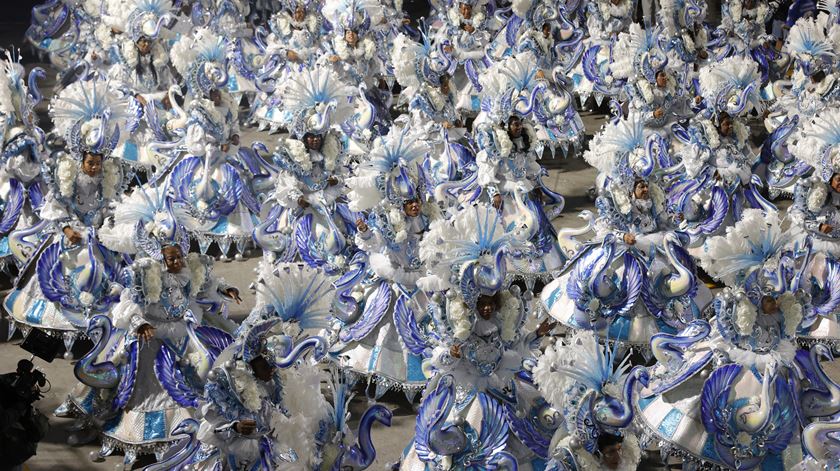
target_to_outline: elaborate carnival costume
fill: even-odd
[[[331,354],[343,369],[376,382],[376,398],[389,389],[401,389],[410,398],[425,385],[426,377],[422,369],[422,355],[406,347],[405,323],[422,323],[425,316],[427,296],[415,283],[424,273],[419,251],[421,241],[432,223],[440,218],[438,206],[425,192],[420,179],[422,161],[429,151],[422,141],[415,140],[409,129],[394,126],[388,135],[375,141],[369,161],[358,166],[355,177],[348,179],[350,210],[367,212],[366,216],[357,221],[356,244],[368,257],[356,257],[349,269],[336,283],[340,304],[337,338],[332,342]]]
[[[543,115],[535,111],[542,106],[546,82],[536,78],[535,61],[533,54],[524,53],[499,62],[482,75],[482,111],[474,123],[475,142],[480,150],[476,156],[476,171],[464,181],[461,200],[465,202],[487,201],[501,211],[507,231],[517,231],[534,245],[534,250],[528,253],[511,254],[509,261],[512,265],[511,275],[524,278],[531,286],[538,277],[544,279],[564,262],[556,244],[556,237],[551,222],[563,209],[564,201],[563,197],[547,188],[542,181],[545,171],[536,161],[542,157],[545,143],[536,130],[544,124],[539,120]],[[567,95],[567,106],[571,98]]]
[[[517,378],[525,363],[532,359],[538,344],[535,340],[549,330],[542,326],[537,333],[524,334],[523,328],[528,319],[527,297],[516,287],[507,290],[505,257],[525,244],[513,234],[504,232],[498,212],[488,204],[463,209],[449,220],[439,222],[423,241],[423,259],[428,263],[430,275],[417,282],[423,289],[436,292],[429,310],[432,322],[427,334],[419,325],[409,323],[404,327],[410,335],[412,350],[422,352],[428,358],[427,367],[432,375],[418,411],[414,442],[406,449],[401,466],[403,470],[457,469],[491,469],[495,466],[517,466],[521,469],[543,469],[546,459],[545,450],[541,443],[549,440],[557,424],[541,422],[544,403],[529,380]]]
[[[799,178],[807,177],[811,168],[807,163],[794,157],[789,147],[801,139],[801,128],[816,114],[840,100],[840,90],[835,69],[835,51],[840,29],[836,24],[828,25],[828,15],[822,14],[815,19],[800,18],[792,28],[785,43],[784,50],[794,60],[794,70],[791,83],[780,80],[773,85],[777,90],[777,101],[771,106],[764,124],[769,134],[762,147],[761,160],[767,167],[766,178],[771,196],[792,195]]]
[[[44,174],[49,190],[40,209],[41,221],[34,226],[17,231],[11,235],[30,256],[13,290],[5,299],[4,305],[14,322],[27,329],[34,327],[62,336],[69,353],[77,336],[85,329],[90,314],[106,312],[113,301],[112,284],[116,281],[118,262],[113,254],[99,244],[95,233],[110,210],[109,206],[118,200],[127,181],[121,160],[109,155],[135,124],[139,112],[128,99],[118,95],[105,80],[94,79],[73,83],[52,100],[50,112],[56,125],[55,133],[62,136],[68,147],[67,152],[55,152],[44,164]],[[46,234],[35,246],[27,237],[39,233]]]
[[[636,402],[639,423],[660,446],[664,455],[681,457],[685,463],[701,466],[713,465],[738,469],[782,469],[794,465],[783,458],[786,449],[798,446],[794,438],[809,421],[836,414],[840,406],[836,401],[827,400],[826,390],[831,391],[837,386],[825,376],[819,361],[829,350],[823,345],[814,345],[809,353],[798,349],[795,343],[800,326],[811,310],[836,309],[836,302],[820,305],[823,300],[806,295],[810,277],[803,276],[810,262],[810,250],[803,252],[790,231],[784,232],[776,213],[747,209],[743,218],[724,235],[709,239],[709,253],[700,261],[707,272],[728,285],[714,300],[715,316],[710,322],[696,321],[676,335],[660,334],[652,339],[651,347],[659,363],[650,368],[650,382]],[[821,335],[823,340],[836,341],[831,335]]]
[[[332,127],[334,120],[339,122],[349,113],[348,97],[352,89],[340,83],[338,77],[327,68],[317,66],[311,69],[306,68],[295,74],[285,90],[284,104],[290,116],[290,137],[282,139],[273,157],[273,161],[277,168],[273,192],[268,200],[277,203],[254,230],[254,239],[263,249],[269,261],[285,262],[302,261],[313,267],[324,267],[328,272],[337,273],[343,271],[354,250],[352,241],[357,217],[348,209],[344,194],[343,178],[346,153],[340,132]]]
[[[738,221],[745,207],[770,210],[775,208],[758,192],[762,182],[752,171],[758,159],[749,146],[749,130],[740,118],[753,110],[763,111],[763,104],[759,93],[760,79],[757,65],[751,60],[738,57],[731,57],[705,67],[700,73],[700,86],[703,98],[708,107],[705,112],[690,120],[688,130],[676,129],[673,155],[678,164],[673,170],[684,168],[684,174],[676,174],[675,183],[668,190],[668,210],[682,217],[680,227],[692,237],[692,245],[701,244],[706,237],[720,233],[722,229]]]
[[[189,238],[185,229],[177,221],[170,201],[162,192],[141,187],[115,210],[114,225],[108,244],[127,253],[137,253],[122,280],[124,284],[118,303],[112,308],[113,329],[109,319],[103,316],[92,318],[88,332],[99,331],[94,348],[79,361],[73,372],[85,387],[78,387],[56,413],[78,416],[82,427],[101,428],[103,445],[96,458],[103,458],[119,448],[125,452],[124,464],[131,465],[139,454],[154,452],[160,460],[169,446],[181,437],[173,431],[180,422],[194,416],[210,368],[219,351],[219,344],[230,340],[230,335],[225,330],[205,324],[212,319],[215,324],[230,330],[229,324],[216,317],[224,297],[238,299],[238,290],[211,276],[212,259],[204,255],[188,254]],[[123,233],[133,226],[131,238],[127,241]]]
[[[641,452],[638,439],[632,431],[634,413],[633,400],[638,393],[637,384],[647,384],[648,375],[642,366],[631,368],[627,360],[619,361],[613,348],[601,345],[597,336],[591,332],[578,332],[564,342],[559,341],[547,348],[532,370],[533,378],[548,405],[556,412],[551,418],[560,422],[550,442],[545,444],[552,458],[546,469],[553,471],[594,471],[600,469],[635,470],[640,462]],[[620,449],[616,451],[614,445],[620,442]],[[612,455],[607,448],[613,444]]]
[[[12,230],[33,227],[36,223],[36,211],[43,201],[44,182],[40,176],[42,155],[47,152],[45,135],[37,123],[34,108],[42,99],[35,80],[45,77],[44,69],[36,68],[31,71],[27,79],[24,69],[15,53],[7,51],[0,83],[0,135],[2,139],[0,158],[0,206],[2,213],[0,220],[0,269],[5,269],[9,263],[20,264],[25,262],[31,254],[26,250],[32,243],[20,243],[10,237]],[[30,238],[38,239],[38,234],[30,234]]]
[[[840,121],[840,112],[834,109],[826,109],[804,124],[798,134],[798,140],[793,146],[789,147],[792,157],[814,169],[813,173],[800,179],[795,185],[793,206],[789,210],[793,225],[801,229],[812,238],[815,249],[836,256],[840,255],[840,245],[838,245],[838,224],[840,224],[840,212],[837,207],[840,203],[840,193],[835,188],[840,189],[840,168],[837,156],[840,149],[840,130],[837,125]]]
[[[683,234],[671,232],[674,225],[664,207],[664,195],[653,175],[661,163],[655,143],[663,141],[660,135],[645,128],[641,116],[632,113],[627,119],[610,123],[593,140],[591,150],[584,154],[584,159],[600,170],[597,220],[590,219],[589,227],[575,231],[561,230],[561,245],[573,249],[568,255],[573,261],[562,276],[549,283],[541,294],[541,301],[550,315],[569,328],[596,331],[601,338],[646,352],[650,338],[661,331],[675,333],[695,319],[700,318],[711,299],[711,293],[697,280],[695,264],[684,248],[687,241]],[[568,235],[582,235],[594,227],[597,238],[586,244],[578,245]]]

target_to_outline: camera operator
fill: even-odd
[[[16,372],[0,375],[0,441],[4,446],[0,447],[0,469],[16,470],[20,469],[20,465],[36,453],[37,444],[45,435],[49,427],[47,418],[31,405],[42,397],[41,390],[47,383],[45,375],[40,371],[36,369],[31,361],[24,359],[18,362]]]

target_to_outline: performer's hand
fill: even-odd
[[[73,245],[79,244],[83,238],[80,233],[69,226],[65,226],[62,231],[69,242]]]
[[[658,119],[664,116],[664,110],[660,107],[661,108],[657,108],[653,113],[654,118],[656,118]]]
[[[300,58],[296,52],[292,50],[287,50],[286,55],[287,60],[290,61],[296,62],[300,60]]]
[[[636,241],[635,235],[631,233],[625,233],[623,237],[624,242],[629,245],[635,245]]]
[[[360,218],[356,220],[356,226],[358,231],[363,233],[368,231],[368,226],[365,221],[361,218]]]
[[[541,323],[536,332],[538,337],[542,337],[546,335],[557,326],[557,322],[552,322],[552,318],[547,318]]]
[[[328,62],[334,63],[338,62],[340,59],[340,57],[336,55],[332,55],[334,56],[330,56],[328,60],[330,61]]]
[[[239,433],[243,435],[249,435],[253,433],[256,429],[256,421],[249,419],[245,419],[240,421],[239,421],[234,424],[234,430]]]
[[[152,325],[148,324],[142,324],[137,330],[137,335],[140,339],[145,341],[149,341],[153,338],[155,333],[155,329]]]
[[[297,202],[300,208],[306,208],[310,206],[310,205],[306,200],[304,197],[300,197]]]
[[[237,304],[239,304],[243,301],[239,295],[239,291],[238,289],[234,287],[230,287],[224,292],[226,293],[228,297],[232,298]]]
[[[338,184],[339,182],[338,178],[337,178],[334,176],[330,176],[329,178],[328,176],[327,182],[329,186],[334,186]]]
[[[455,358],[461,358],[460,346],[456,345],[452,345],[450,348],[450,355]]]
[[[833,226],[829,225],[831,224],[822,223],[819,226],[819,231],[825,234],[830,234],[833,230]]]
[[[500,194],[497,194],[493,196],[492,201],[493,208],[500,209],[502,205],[502,198]]]

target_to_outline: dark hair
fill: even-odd
[[[158,75],[154,63],[154,57],[150,48],[149,55],[150,59],[149,64],[150,68],[150,72],[155,83],[159,82],[158,81]],[[141,66],[139,59],[135,67],[135,71],[138,76],[143,76],[144,74],[143,68]],[[135,42],[135,44],[141,40],[145,39],[150,42],[149,38],[142,37]]]
[[[811,81],[815,83],[819,83],[823,81],[826,77],[826,74],[824,70],[819,70],[811,75]]]
[[[505,127],[509,133],[509,129],[510,123],[514,120],[522,124],[523,129],[520,136],[522,140],[525,150],[530,150],[530,138],[527,131],[525,129],[524,122],[521,117],[515,115],[511,115],[508,119],[507,125]]]
[[[34,365],[30,360],[26,359],[21,359],[17,364],[17,371],[30,372],[34,369]]]
[[[601,451],[606,448],[612,446],[623,443],[624,439],[623,436],[611,434],[612,433],[601,433],[598,438],[597,443],[598,450]]]

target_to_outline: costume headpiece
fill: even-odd
[[[646,179],[656,167],[658,159],[657,151],[666,146],[654,144],[661,144],[656,133],[646,132],[642,116],[637,113],[632,113],[626,118],[606,123],[601,131],[594,136],[589,148],[584,154],[584,160],[610,178],[610,183],[624,189],[631,190],[636,179]]]
[[[256,286],[258,307],[263,306],[263,316],[278,317],[285,322],[296,322],[301,329],[326,329],[330,324],[332,305],[335,290],[332,284],[333,279],[319,270],[302,264],[277,268],[267,265],[261,267],[261,275]]]
[[[539,66],[533,52],[527,51],[506,58],[494,64],[483,73],[479,79],[482,88],[480,95],[482,113],[495,123],[506,122],[514,113],[521,117],[528,116],[534,109],[537,94],[543,89],[544,85],[535,78]]]
[[[785,45],[785,50],[792,56],[806,76],[810,76],[818,72],[830,69],[836,59],[835,45],[827,36],[828,23],[829,19],[827,15],[822,14],[815,18],[800,18],[789,32]]]
[[[827,183],[834,173],[840,173],[840,110],[832,107],[827,107],[810,120],[805,122],[799,134],[799,139],[790,149],[791,153],[798,159],[813,167],[817,176]]]
[[[652,27],[644,30],[638,23],[634,23],[629,26],[629,31],[620,34],[613,51],[614,61],[610,67],[615,78],[624,79],[633,79],[636,75],[641,75],[649,82],[654,82],[657,74],[668,66],[669,60],[667,54],[659,47],[660,27]]]
[[[292,365],[308,350],[314,348],[316,358],[322,358],[326,353],[326,341],[321,337],[309,337],[295,344],[294,339],[279,332],[281,319],[273,318],[255,324],[242,331],[236,341],[234,357],[247,363],[260,356],[264,358],[272,365],[279,368],[287,368]]]
[[[435,49],[432,45],[426,32],[421,32],[423,43],[416,42],[406,35],[401,33],[395,38],[391,56],[395,77],[402,87],[417,89],[424,82],[436,86],[440,85],[441,76],[448,73],[452,62],[447,53],[443,49],[445,44],[439,44]]]
[[[337,33],[343,36],[346,30],[350,30],[361,36],[367,32],[372,26],[372,17],[377,16],[377,12],[381,7],[377,4],[369,0],[340,0],[333,2],[327,2],[324,11],[324,17],[330,22]]]
[[[356,176],[349,179],[348,184],[351,190],[348,195],[350,208],[355,211],[361,211],[373,208],[384,200],[391,204],[399,205],[421,197],[420,163],[430,150],[423,140],[410,135],[410,128],[393,126],[388,134],[376,140],[370,153],[370,159],[359,166]]]
[[[758,112],[762,111],[764,106],[760,95],[761,83],[761,75],[758,69],[758,64],[752,59],[739,56],[732,56],[706,66],[701,69],[699,77],[700,89],[703,98],[710,107],[710,111],[716,115],[724,111],[731,116],[742,116],[754,110]]]
[[[127,12],[124,22],[123,30],[134,42],[142,38],[155,39],[159,36],[162,26],[166,23],[173,20],[171,13],[173,10],[173,5],[171,0],[135,0],[132,2],[122,2],[119,6],[121,12]]]
[[[208,94],[211,90],[226,87],[229,79],[227,69],[226,40],[208,28],[198,28],[192,37],[184,36],[172,46],[170,57],[173,65],[186,82],[189,91],[194,95]]]
[[[290,131],[295,137],[300,138],[306,133],[321,134],[327,132],[333,122],[342,122],[352,113],[353,108],[349,103],[349,97],[353,94],[354,89],[342,83],[332,70],[325,67],[316,66],[311,68],[304,68],[291,77],[283,92],[284,106],[291,115]]]
[[[189,251],[189,236],[177,217],[167,190],[162,187],[139,186],[116,206],[112,218],[112,225],[107,222],[100,231],[100,239],[105,246],[116,252],[131,254],[141,253],[156,260],[162,260],[161,249],[167,246],[179,246],[185,256]]]
[[[36,116],[33,109],[41,100],[41,95],[36,82],[37,78],[42,78],[46,75],[42,68],[34,68],[30,73],[27,81],[24,68],[20,63],[20,56],[13,51],[6,51],[6,60],[3,65],[3,74],[0,78],[0,136],[2,148],[1,160],[21,153],[23,149],[29,147],[34,153],[45,138],[43,131],[36,124]]]
[[[142,109],[137,101],[131,99],[112,88],[108,80],[101,78],[94,78],[86,81],[78,81],[63,89],[50,103],[50,114],[55,125],[55,131],[64,137],[74,157],[79,158],[86,152],[108,156],[122,139],[135,130],[142,115]]]
[[[527,243],[519,238],[515,232],[506,232],[499,211],[489,205],[479,204],[472,207],[463,208],[450,220],[436,224],[426,235],[420,244],[420,256],[429,268],[430,275],[418,281],[418,285],[428,291],[442,291],[449,288],[458,289],[461,296],[468,305],[473,305],[480,294],[492,296],[504,287],[507,276],[507,256],[527,249]]]

